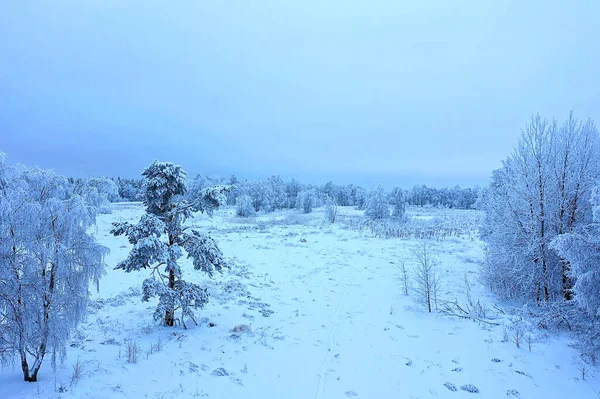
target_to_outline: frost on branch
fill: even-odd
[[[223,268],[227,266],[223,258],[223,255],[216,242],[212,237],[203,234],[193,229],[191,233],[185,235],[183,244],[184,248],[188,254],[188,258],[193,258],[194,269],[203,271],[207,273],[211,276],[215,270],[221,272]]]

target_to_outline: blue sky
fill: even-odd
[[[591,117],[600,123],[600,3],[596,1],[337,1],[183,1],[66,0],[5,2],[0,7],[0,151],[6,152],[10,161],[50,168],[67,175],[137,176],[152,159],[169,160],[183,165],[190,174],[235,174],[244,179],[279,174],[317,183],[328,181],[397,184],[464,185],[485,184],[491,172],[510,151],[532,112],[563,120],[572,109],[579,118]]]

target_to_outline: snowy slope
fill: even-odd
[[[404,297],[396,266],[402,257],[412,267],[410,252],[417,240],[377,239],[366,233],[326,224],[320,209],[308,216],[290,210],[243,220],[234,216],[232,208],[219,211],[212,220],[200,215],[189,223],[212,232],[227,257],[234,258],[232,271],[209,283],[216,296],[200,314],[199,326],[188,329],[160,327],[152,321],[153,303],[141,303],[139,289],[145,274],[110,270],[131,248],[124,237],[109,236],[110,222],[117,220],[137,221],[143,210],[140,205],[117,205],[112,215],[100,215],[95,236],[112,250],[107,262],[110,266],[95,297],[94,310],[73,341],[66,360],[54,374],[47,360],[36,384],[23,383],[19,369],[0,371],[0,398],[180,398],[199,397],[222,398],[463,398],[472,397],[495,398],[595,398],[600,390],[600,380],[589,374],[584,382],[574,361],[578,352],[568,347],[568,338],[547,337],[536,331],[531,350],[524,344],[518,349],[512,341],[504,342],[503,326],[480,325],[472,321],[425,313],[413,294]],[[480,244],[472,235],[435,241],[434,249],[443,273],[442,295],[448,299],[465,299],[464,275],[469,276],[472,295],[491,307],[496,303],[476,280],[482,253]],[[439,210],[413,212],[423,222],[440,218]],[[185,274],[190,281],[202,281],[207,279],[186,263]],[[127,345],[140,347],[136,364],[127,362]],[[78,361],[83,366],[80,378],[72,383],[73,365]],[[357,216],[356,210],[342,209],[342,218]],[[478,389],[479,394],[460,390],[469,383]],[[456,217],[450,210],[446,217]]]

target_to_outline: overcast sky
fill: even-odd
[[[190,174],[236,174],[242,178],[259,178],[274,174],[320,183],[332,179],[339,182],[448,185],[483,184],[513,147],[522,127],[534,112],[564,120],[571,108],[579,118],[593,117],[600,124],[600,1],[523,1],[277,0],[235,1],[63,0],[59,1],[13,1],[0,4],[0,151],[7,153],[9,161],[50,168],[67,175],[137,176],[153,158],[181,163]]]

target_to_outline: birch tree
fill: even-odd
[[[536,115],[525,128],[513,153],[504,161],[501,169],[494,171],[490,185],[482,194],[479,204],[486,214],[481,230],[482,239],[486,244],[487,261],[484,268],[484,276],[488,284],[497,292],[508,297],[526,297],[541,302],[572,299],[571,290],[576,277],[571,273],[569,261],[550,248],[550,243],[556,236],[570,232],[591,217],[589,199],[593,182],[599,177],[597,131],[592,121],[579,122],[570,115],[566,122],[560,126],[555,122],[550,122]]]
[[[9,365],[15,358],[19,359],[25,382],[35,382],[45,357],[51,355],[53,365],[66,354],[65,348],[71,333],[84,318],[88,303],[90,283],[98,283],[104,269],[103,259],[109,250],[98,244],[85,230],[94,223],[98,209],[79,195],[71,193],[66,179],[51,172],[33,168],[18,167],[10,168],[0,160],[0,265],[0,360]]]

